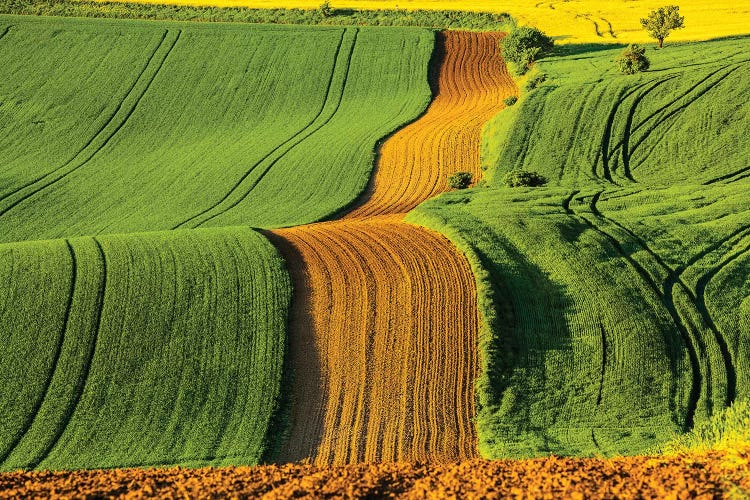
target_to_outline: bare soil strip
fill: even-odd
[[[437,35],[436,54],[439,65],[434,99],[423,116],[386,140],[382,146],[375,176],[363,198],[364,204],[343,217],[349,219],[388,214],[405,214],[423,201],[448,190],[447,175],[457,171],[472,171],[475,181],[481,177],[480,160],[481,130],[485,123],[504,108],[503,99],[518,92],[499,52],[498,44],[501,33],[446,32]]]
[[[0,475],[0,498],[105,498],[125,496],[134,498],[401,498],[741,498],[750,491],[750,452],[739,452],[729,456],[717,454],[682,457],[630,457],[611,459],[546,458],[520,461],[491,461],[477,460],[445,465],[425,465],[402,463],[360,464],[337,467],[324,467],[296,464],[243,467],[191,469],[122,469],[62,472],[20,472]]]
[[[445,462],[474,456],[476,438],[471,420],[474,413],[473,383],[476,367],[476,300],[471,271],[465,259],[441,236],[404,223],[378,220],[304,227],[277,232],[284,242],[277,240],[290,266],[302,303],[293,322],[292,356],[297,359],[295,377],[296,396],[291,432],[279,462],[310,459],[319,465],[404,460],[419,460]]]
[[[423,116],[388,139],[381,148],[376,174],[360,206],[338,221],[273,231],[268,235],[286,257],[295,285],[295,301],[290,334],[290,357],[294,372],[290,430],[278,462],[310,462],[322,466],[363,462],[416,461],[443,463],[477,457],[474,424],[474,381],[476,374],[478,317],[474,279],[466,260],[445,237],[401,221],[405,213],[426,199],[447,190],[447,174],[463,169],[480,176],[479,148],[482,125],[502,108],[502,98],[517,92],[498,50],[499,34],[450,32],[438,35],[435,98]]]

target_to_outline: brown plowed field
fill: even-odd
[[[750,491],[750,453],[737,453],[730,457],[719,455],[671,458],[563,459],[554,457],[527,461],[492,461],[477,460],[447,465],[416,465],[404,463],[364,464],[322,468],[310,465],[293,464],[235,468],[177,469],[125,469],[67,472],[23,472],[0,475],[0,498],[104,498],[118,496],[133,498],[385,498],[672,498],[744,498]]]
[[[502,109],[502,99],[516,91],[498,51],[499,34],[453,32],[437,35],[435,99],[421,118],[395,134],[382,145],[373,182],[359,207],[339,221],[273,231],[268,235],[285,256],[295,285],[295,302],[290,334],[290,357],[294,372],[290,430],[278,462],[309,461],[318,465],[415,460],[442,463],[476,457],[476,437],[473,422],[478,320],[474,279],[466,259],[442,235],[402,222],[405,213],[424,200],[447,189],[446,177],[451,171],[466,170],[479,175],[479,147],[482,124]]]
[[[377,215],[406,213],[423,201],[447,190],[447,175],[457,171],[470,171],[477,181],[481,175],[480,162],[480,148],[481,130],[485,123],[503,108],[503,98],[517,94],[517,89],[500,55],[498,45],[501,35],[496,33],[446,32],[438,35],[436,42],[437,76],[433,84],[434,98],[424,115],[389,138],[382,146],[375,176],[362,200],[364,204],[343,217],[347,219]]]
[[[301,303],[293,322],[292,359],[297,359],[295,387],[298,398],[294,401],[291,433],[279,461],[313,460],[317,465],[404,460],[451,461],[475,456],[473,383],[476,367],[476,331],[477,317],[473,277],[465,259],[440,235],[400,222],[375,220],[310,226],[277,232],[283,240],[275,239],[290,266]]]

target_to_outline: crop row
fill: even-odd
[[[0,448],[0,468],[7,470],[22,468],[87,468],[132,465],[257,463],[268,446],[267,434],[279,405],[287,312],[291,298],[290,284],[279,255],[266,239],[249,229],[226,229],[93,237],[0,245],[0,266],[2,278],[0,337],[0,377],[4,383]]]
[[[428,30],[392,29],[253,27],[122,22],[7,18],[13,25],[0,43],[0,55],[8,76],[0,84],[3,117],[0,139],[0,159],[6,167],[0,177],[0,237],[3,242],[170,229],[180,227],[246,225],[257,227],[275,227],[311,222],[330,216],[349,204],[367,185],[377,141],[424,110],[431,94],[425,77],[435,38]]]

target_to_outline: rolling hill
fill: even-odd
[[[485,129],[483,162],[488,188],[446,195],[422,204],[407,219],[444,231],[469,255],[479,285],[482,320],[483,376],[479,384],[479,439],[483,456],[494,457],[560,454],[606,455],[642,453],[701,422],[738,399],[747,398],[748,380],[746,370],[750,332],[747,328],[749,225],[747,171],[748,82],[744,75],[748,38],[676,45],[648,53],[653,63],[651,70],[636,76],[617,75],[613,61],[619,50],[598,46],[551,58],[537,64],[548,80],[491,121]],[[503,188],[503,176],[514,169],[537,170],[549,180],[547,188]]]
[[[245,26],[44,19],[9,17],[0,21],[8,29],[0,44],[0,54],[8,76],[0,84],[2,128],[0,160],[5,166],[0,183],[0,242],[238,224],[256,227],[279,227],[315,221],[332,215],[347,205],[367,187],[376,141],[421,112],[431,97],[425,77],[435,35],[426,30]]]
[[[254,464],[273,455],[280,446],[288,397],[287,329],[293,285],[277,250],[254,228],[314,221],[347,207],[367,185],[377,140],[422,112],[430,97],[427,73],[435,36],[428,30],[242,26],[63,19],[4,16],[0,18],[0,58],[7,74],[0,86],[0,217],[2,378],[5,382],[0,457],[1,469]]]

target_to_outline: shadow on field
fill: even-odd
[[[283,257],[293,283],[293,295],[287,330],[288,334],[283,369],[281,400],[269,427],[266,451],[263,458],[264,463],[282,463],[303,461],[312,459],[322,440],[323,423],[316,411],[319,402],[325,400],[323,375],[317,353],[313,320],[309,313],[311,309],[311,291],[308,286],[309,281],[305,264],[299,249],[293,243],[271,231],[262,231]],[[291,443],[292,439],[300,442]]]
[[[479,415],[480,426],[514,428],[516,431],[505,433],[507,442],[500,446],[515,450],[517,446],[533,448],[535,453],[548,453],[559,447],[559,443],[552,442],[547,432],[547,423],[558,421],[561,412],[570,410],[559,405],[554,405],[543,396],[551,383],[558,383],[567,378],[572,382],[576,375],[572,373],[548,373],[548,361],[573,350],[573,341],[565,311],[574,306],[572,297],[561,283],[552,281],[546,271],[532,261],[510,241],[497,234],[493,238],[493,246],[501,246],[508,259],[499,260],[486,254],[479,248],[474,248],[482,267],[489,272],[495,315],[490,320],[490,329],[493,333],[485,352],[491,353],[487,360],[487,390],[490,394],[486,412]],[[520,440],[526,440],[525,444],[520,445]]]
[[[563,57],[598,53],[599,52],[616,49],[622,49],[626,47],[626,44],[618,43],[586,43],[584,44],[576,44],[556,45],[550,55],[552,57]]]

